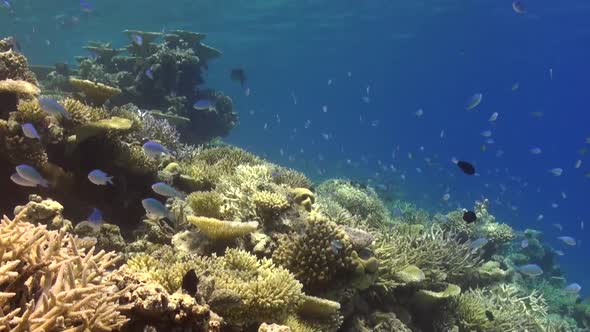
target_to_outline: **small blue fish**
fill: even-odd
[[[149,68],[144,71],[146,72],[144,72],[147,77],[151,80],[153,80],[154,79],[153,72],[151,68]]]
[[[147,142],[143,144],[142,148],[143,148],[144,153],[150,157],[155,158],[159,157],[163,154],[170,154],[169,150],[160,144],[156,142],[152,141],[147,141]]]
[[[137,34],[132,34],[131,37],[132,41],[139,46],[142,46],[143,42],[143,37],[141,35]]]
[[[87,221],[91,223],[96,226],[99,226],[103,221],[102,211],[97,208],[93,208],[92,212],[91,213],[87,218]]]
[[[88,174],[88,178],[93,184],[98,185],[107,185],[107,183],[112,185],[114,184],[112,180],[113,177],[98,169],[95,169]]]
[[[571,294],[577,294],[581,291],[582,287],[577,283],[573,283],[568,285],[564,288],[564,290],[565,292]]]
[[[540,275],[543,274],[543,270],[536,264],[528,264],[518,267],[518,271],[521,273],[531,277],[535,277]]]
[[[212,109],[215,109],[215,102],[209,99],[199,99],[201,100],[197,100],[193,105],[193,108],[196,110],[201,111],[205,110],[208,111]]]
[[[8,9],[10,9],[12,6],[10,1],[8,0],[2,0],[2,6]]]
[[[38,185],[35,183],[33,183],[21,177],[18,173],[13,173],[10,178],[15,184],[26,187],[35,187]]]
[[[146,213],[149,217],[153,217],[162,218],[166,217],[172,220],[171,216],[167,208],[161,202],[154,198],[147,198],[142,200],[142,205],[145,209]]]
[[[470,98],[466,104],[466,110],[471,110],[477,107],[481,102],[483,97],[482,93],[476,93]]]
[[[477,250],[485,246],[488,242],[489,241],[485,238],[479,238],[471,242],[469,246],[471,250]]]
[[[24,164],[16,166],[16,171],[21,178],[33,184],[33,183],[41,186],[47,188],[48,186],[48,181],[44,179],[38,171],[34,167]]]
[[[402,210],[400,209],[402,208],[397,207],[393,209],[393,216],[399,218],[403,217],[404,214]]]
[[[336,239],[331,241],[331,249],[334,254],[337,255],[343,247],[343,245],[341,241]]]
[[[173,197],[184,198],[185,195],[180,192],[171,186],[163,182],[154,183],[151,187],[156,193],[166,197]]]
[[[522,240],[521,244],[521,248],[523,248],[523,249],[528,247],[529,243],[530,242],[526,239]]]
[[[86,13],[90,13],[93,11],[93,7],[88,1],[84,0],[80,0],[79,2],[81,10]]]
[[[67,119],[71,118],[70,114],[66,111],[62,105],[58,103],[55,99],[47,97],[42,97],[38,99],[40,106],[42,110],[53,115],[57,115],[62,116]]]
[[[25,136],[32,139],[36,139],[40,140],[41,139],[37,131],[34,126],[30,123],[26,123],[21,125],[21,128]]]
[[[560,236],[556,238],[558,239],[567,245],[571,246],[575,246],[576,245],[576,241],[573,237],[569,236]]]

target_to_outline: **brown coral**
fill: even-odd
[[[37,81],[34,74],[29,70],[27,60],[25,56],[12,50],[9,50],[4,52],[0,52],[0,80],[12,79],[13,80],[22,80],[27,81],[35,85],[39,85]]]

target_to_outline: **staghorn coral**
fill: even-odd
[[[307,290],[316,291],[333,283],[339,277],[357,269],[352,256],[353,252],[350,241],[345,231],[328,219],[318,214],[312,213],[307,218],[305,227],[302,233],[282,238],[278,247],[273,254],[273,260],[292,271],[297,279],[301,281]]]
[[[232,325],[244,325],[259,324],[265,321],[279,321],[292,314],[303,300],[302,286],[288,270],[277,266],[269,259],[259,259],[243,250],[227,249],[223,257],[184,256],[171,253],[158,259],[144,254],[137,256],[128,262],[127,267],[133,271],[146,273],[156,280],[164,282],[169,290],[178,290],[183,275],[190,269],[194,269],[201,280],[199,284],[205,284],[208,278],[214,281],[214,290],[210,290],[202,294],[213,309]],[[231,306],[227,301],[220,298],[221,293],[230,294],[238,297],[238,301],[232,300]]]
[[[252,194],[252,199],[254,204],[256,208],[256,213],[266,224],[275,218],[289,207],[289,203],[286,198],[276,193],[268,191],[259,191]]]
[[[200,232],[205,234],[210,239],[218,241],[227,241],[256,231],[258,224],[257,222],[226,221],[212,218],[193,216],[187,216],[187,220],[198,228]]]
[[[462,330],[469,331],[476,330],[505,331],[509,332],[514,331],[544,331],[543,327],[547,314],[547,307],[543,296],[537,292],[526,293],[513,284],[501,284],[493,288],[475,289],[469,291],[461,295],[458,300],[456,309],[457,317],[457,323]],[[494,316],[494,320],[484,319],[486,310],[491,312]]]
[[[257,217],[256,210],[256,206],[253,198],[255,193],[259,191],[262,187],[270,182],[270,168],[266,165],[241,165],[237,166],[232,174],[226,174],[220,178],[215,190],[220,193],[224,199],[224,203],[221,208],[221,212],[225,219],[244,220],[252,220]]]
[[[186,199],[187,203],[191,208],[194,214],[198,216],[221,219],[221,214],[220,209],[223,202],[221,195],[215,192],[206,191],[202,192],[194,192],[188,195]]]
[[[312,188],[312,184],[311,180],[302,173],[296,170],[285,167],[277,166],[273,168],[272,173],[273,181],[278,184],[282,184],[288,187],[293,188],[304,188],[308,189]]]
[[[3,314],[0,318],[0,326],[4,329],[15,331],[60,330],[76,330],[109,331],[121,328],[128,320],[119,312],[123,309],[118,303],[120,292],[113,291],[107,279],[109,273],[105,271],[112,267],[119,258],[115,253],[102,251],[95,253],[92,249],[87,252],[77,247],[77,239],[62,232],[50,231],[43,225],[36,225],[23,221],[28,210],[23,208],[12,221],[5,217],[0,224],[0,245],[2,253],[0,260],[0,308]]]
[[[441,229],[439,225],[434,224],[423,232],[416,232],[413,228],[400,225],[393,226],[391,232],[383,233],[377,238],[375,252],[376,256],[380,262],[379,275],[377,284],[386,289],[394,288],[402,282],[398,278],[397,273],[410,265],[414,265],[424,272],[426,278],[432,281],[447,281],[459,283],[469,270],[477,268],[481,264],[480,257],[469,247],[468,243],[459,242],[455,234]]]
[[[324,182],[319,185],[317,189],[319,206],[326,204],[325,201],[331,200],[361,220],[365,220],[371,227],[378,228],[382,225],[388,223],[391,219],[390,213],[383,204],[376,193],[372,188],[368,187],[355,186],[349,181],[337,179],[332,179]]]
[[[104,109],[92,107],[72,98],[67,98],[61,101],[61,102],[66,112],[70,113],[71,120],[74,125],[79,125],[86,124],[90,122],[94,122],[102,120],[108,117],[107,113]]]

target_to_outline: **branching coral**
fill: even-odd
[[[278,166],[272,170],[273,181],[278,184],[283,184],[291,188],[303,188],[310,189],[312,186],[312,182],[302,173],[296,170],[289,168]]]
[[[369,187],[361,187],[353,185],[350,181],[340,180],[329,180],[320,184],[317,189],[320,205],[322,205],[324,200],[331,200],[335,202],[355,216],[362,220],[366,220],[368,224],[377,229],[391,220],[390,214],[383,204],[374,190]]]
[[[0,224],[0,246],[2,254],[0,260],[0,308],[3,314],[0,320],[0,325],[3,329],[15,331],[83,330],[108,331],[121,328],[127,320],[120,312],[121,308],[118,303],[120,293],[112,291],[105,278],[109,273],[105,271],[112,267],[118,259],[117,255],[103,251],[96,253],[92,250],[87,253],[77,247],[77,239],[62,232],[48,231],[44,225],[36,226],[23,220],[26,209],[10,220],[5,217]]]
[[[258,259],[245,251],[234,249],[228,249],[223,257],[181,257],[177,255],[163,258],[159,260],[144,254],[132,259],[127,266],[134,271],[147,273],[157,280],[164,282],[169,290],[178,290],[183,275],[190,269],[194,269],[204,283],[207,275],[214,280],[214,291],[203,295],[207,301],[217,313],[221,314],[230,324],[241,325],[267,321],[280,321],[294,312],[303,299],[302,286],[288,270],[274,265],[271,259]],[[222,292],[236,294],[239,299],[230,305],[223,304],[213,298]]]
[[[233,174],[227,174],[221,177],[217,185],[216,190],[222,195],[224,202],[221,208],[221,212],[225,219],[242,220],[251,220],[257,216],[256,211],[256,205],[254,201],[254,194],[261,190],[264,185],[270,183],[270,174],[269,167],[265,165],[238,165],[235,169]]]
[[[186,200],[195,215],[198,216],[221,219],[221,214],[220,209],[223,202],[221,195],[216,192],[212,192],[208,191],[202,192],[193,192],[187,196]]]
[[[442,281],[459,282],[464,275],[471,269],[477,268],[481,262],[477,254],[470,248],[468,243],[459,242],[454,233],[442,230],[438,225],[433,225],[422,233],[415,232],[414,228],[397,225],[391,228],[391,232],[383,234],[377,239],[375,253],[380,263],[378,284],[388,290],[400,283],[396,273],[413,264],[423,271],[428,279],[434,281]]]
[[[259,191],[252,194],[252,199],[255,206],[257,215],[265,222],[267,223],[277,216],[289,207],[289,204],[286,198],[276,193],[268,191]]]
[[[483,289],[475,289],[465,293],[460,296],[457,304],[457,309],[458,325],[467,331],[476,330],[505,331],[509,332],[514,331],[543,331],[542,327],[547,315],[547,307],[544,299],[542,295],[535,291],[527,294],[512,284],[501,284],[493,288]],[[493,314],[494,319],[492,320],[486,318],[486,310]]]
[[[17,80],[22,80],[27,81],[35,85],[39,85],[37,81],[34,74],[29,70],[27,60],[25,56],[19,53],[12,50],[5,51],[0,51],[0,81],[8,79]]]

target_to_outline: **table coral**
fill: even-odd
[[[84,100],[93,105],[98,106],[102,106],[106,101],[115,96],[121,93],[120,89],[113,87],[100,83],[87,80],[70,77],[69,82],[76,91],[83,96]]]

